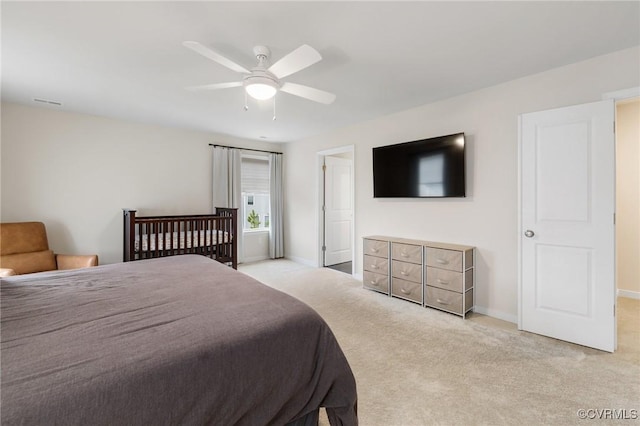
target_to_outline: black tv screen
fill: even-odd
[[[373,148],[373,160],[374,198],[392,197],[402,198],[427,197],[465,197],[465,139],[464,132],[450,135]]]

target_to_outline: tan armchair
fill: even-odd
[[[17,223],[0,223],[0,276],[6,276],[61,269],[71,269],[98,266],[98,255],[69,255],[55,254],[49,249],[45,226],[42,222],[21,222]]]

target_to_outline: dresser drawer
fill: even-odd
[[[429,286],[425,286],[425,305],[461,315],[473,307],[473,289],[469,290],[464,294],[465,296],[464,305],[465,309],[463,310],[463,293],[459,293],[442,289]]]
[[[421,264],[422,262],[422,245],[416,245],[397,243],[393,242],[392,245],[392,259],[401,261],[406,262]]]
[[[462,252],[458,251],[427,247],[426,250],[426,265],[428,266],[461,272],[462,270]]]
[[[374,256],[364,255],[364,259],[363,270],[366,271],[374,272],[382,274],[388,274],[388,268],[389,264],[387,258],[376,257]]]
[[[431,286],[449,290],[461,293],[463,292],[463,285],[465,291],[473,287],[473,269],[470,269],[464,272],[458,272],[432,267],[426,267],[425,276],[425,284]],[[462,280],[464,276],[466,279]]]
[[[416,264],[394,260],[392,262],[392,276],[398,278],[405,280],[412,281],[418,283],[422,283],[422,268],[420,264]]]
[[[392,280],[392,295],[398,297],[406,299],[422,304],[422,284],[397,278],[393,277]]]
[[[387,241],[383,241],[370,239],[364,239],[363,251],[364,250],[363,254],[373,256],[387,258],[389,257],[389,245]]]
[[[389,295],[389,282],[388,275],[376,273],[368,271],[363,271],[363,284],[365,288],[382,292]]]

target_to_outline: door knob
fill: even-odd
[[[530,238],[534,236],[536,234],[531,230],[526,230],[524,234],[526,237]]]

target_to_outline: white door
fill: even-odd
[[[353,222],[352,189],[351,181],[352,163],[350,159],[327,156],[325,162],[325,266],[351,261],[352,254],[351,239]]]
[[[521,180],[519,329],[599,349],[613,352],[616,345],[615,297],[615,238],[614,234],[615,182],[614,103],[609,100],[593,103],[527,114],[520,116],[520,166]]]

